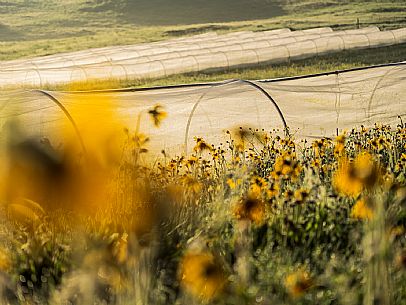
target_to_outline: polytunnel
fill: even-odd
[[[150,139],[148,146],[152,156],[159,156],[162,149],[171,155],[191,152],[195,137],[203,137],[207,142],[217,145],[227,140],[226,131],[246,127],[267,131],[278,130],[280,134],[289,134],[297,140],[327,137],[334,137],[337,133],[362,125],[371,128],[376,122],[396,126],[404,120],[406,113],[406,62],[311,75],[258,81],[232,80],[222,82],[166,87],[75,92],[64,92],[33,90],[4,92],[0,99],[1,146],[7,143],[7,130],[16,123],[20,133],[37,138],[46,137],[55,148],[63,145],[64,137],[60,130],[70,130],[85,151],[87,142],[106,126],[112,126],[120,132],[125,128],[132,132],[137,132],[147,135]],[[148,113],[155,105],[161,105],[167,114],[159,128],[155,126]],[[115,116],[106,115],[102,101],[111,101],[111,110]],[[84,131],[89,120],[93,122],[94,129],[90,133]],[[86,107],[86,120],[83,119],[83,106]]]
[[[85,81],[91,79],[104,79],[108,78],[125,79],[141,79],[161,77],[183,73],[213,71],[239,67],[254,66],[260,64],[274,64],[307,58],[346,50],[371,48],[406,43],[406,28],[385,31],[381,31],[376,27],[368,27],[361,29],[334,31],[330,28],[320,28],[296,31],[285,29],[274,30],[259,32],[240,32],[221,35],[217,34],[201,36],[128,46],[119,46],[75,52],[17,61],[3,62],[0,71],[0,86],[20,85],[43,86],[47,84],[66,83],[74,81]]]

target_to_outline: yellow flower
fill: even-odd
[[[188,190],[195,194],[199,193],[201,191],[202,187],[201,183],[196,179],[193,177],[189,175],[184,175],[186,176],[183,176],[181,180],[182,180],[183,184],[187,189]]]
[[[281,171],[277,171],[275,170],[271,172],[271,178],[277,181],[282,177],[282,173]]]
[[[361,200],[358,200],[354,206],[353,206],[351,214],[352,217],[358,219],[372,219],[373,215],[373,210],[369,207],[367,203],[364,199],[359,199]]]
[[[313,160],[312,158],[311,165],[314,169],[320,169],[321,165],[320,160],[321,159],[315,158]]]
[[[235,189],[236,185],[235,181],[233,179],[229,178],[228,180],[227,178],[227,183],[231,189]]]
[[[395,262],[397,267],[400,268],[406,269],[406,250],[404,250],[402,251],[396,255]]]
[[[9,272],[7,271],[11,268],[12,262],[10,258],[10,255],[7,251],[2,248],[0,248],[0,271],[3,272]]]
[[[260,196],[262,190],[267,187],[267,181],[263,178],[258,176],[254,176],[251,180],[251,190],[252,194],[256,196]]]
[[[166,112],[162,110],[164,108],[160,105],[155,105],[152,109],[148,111],[153,122],[156,127],[160,127],[160,125],[163,119],[166,118],[167,114]]]
[[[340,157],[344,155],[345,151],[345,136],[344,134],[337,137],[336,138],[336,143],[334,147],[334,155]]]
[[[114,249],[114,255],[116,259],[119,264],[122,264],[126,262],[128,257],[128,244],[127,237],[128,239],[128,234],[123,234],[123,235],[116,243]]]
[[[289,293],[292,297],[297,298],[303,295],[304,291],[305,292],[314,285],[314,283],[309,274],[305,271],[300,270],[298,271],[290,274],[286,276],[285,281],[285,286]]]
[[[180,262],[180,279],[182,287],[188,292],[198,298],[208,301],[212,300],[222,292],[226,284],[226,277],[220,265],[212,254],[208,252],[203,252],[199,253],[190,253],[185,255]]]
[[[372,156],[368,153],[362,153],[357,156],[357,158],[352,162],[347,159],[343,159],[338,169],[335,173],[333,177],[333,185],[338,192],[344,195],[356,198],[364,189],[368,188],[372,188],[376,183],[379,177],[379,170],[378,166],[374,162]]]
[[[389,233],[392,239],[396,238],[397,237],[402,236],[405,232],[405,227],[403,226],[396,226],[392,228],[391,228]]]
[[[315,155],[318,156],[324,156],[325,154],[325,152],[324,152],[326,144],[328,143],[326,139],[322,138],[324,139],[317,140],[312,143],[312,147],[314,148]]]
[[[309,192],[306,190],[302,188],[297,190],[296,190],[294,194],[295,199],[296,203],[302,203],[306,200],[309,195]]]
[[[194,147],[194,151],[197,152],[202,152],[207,150],[208,151],[212,151],[213,149],[212,145],[209,144],[205,142],[202,138],[198,137],[194,139],[196,140],[196,146]]]
[[[292,171],[293,162],[292,157],[288,154],[283,154],[276,159],[275,164],[275,172],[281,172],[282,175],[287,175],[291,173]]]
[[[262,223],[265,217],[265,203],[261,200],[251,194],[250,194],[245,198],[241,199],[236,205],[234,209],[234,213],[235,217],[239,220],[248,220],[253,222],[258,225]]]
[[[278,195],[279,193],[280,188],[278,184],[274,183],[271,183],[266,191],[266,192],[268,199],[270,199]]]
[[[357,197],[361,193],[363,189],[363,185],[361,181],[355,176],[354,171],[352,165],[349,161],[345,160],[341,162],[339,169],[335,173],[333,177],[333,186],[338,192],[347,196],[353,197]]]
[[[184,161],[186,166],[189,168],[193,167],[199,160],[197,157],[192,155],[192,156],[188,158],[188,159]]]

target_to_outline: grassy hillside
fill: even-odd
[[[402,0],[386,1],[370,1],[332,0],[326,1],[300,0],[196,0],[192,1],[182,0],[98,0],[94,1],[80,0],[2,0],[0,4],[0,60],[29,57],[110,45],[127,44],[159,40],[174,36],[194,34],[214,30],[221,32],[243,30],[261,30],[284,27],[296,29],[327,25],[339,28],[354,28],[358,18],[362,25],[377,25],[383,28],[394,28],[405,26],[406,20],[403,13],[406,9],[406,3]]]

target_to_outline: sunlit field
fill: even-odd
[[[0,305],[406,305],[406,94],[406,1],[400,0],[96,0],[0,0]]]
[[[91,122],[89,112],[84,105],[79,119],[88,123],[82,132],[93,134],[92,141],[79,144],[70,131],[59,130],[66,144],[56,147],[46,138],[38,140],[17,132],[14,123],[9,128],[10,145],[2,160],[1,259],[1,304],[403,304],[406,298],[406,255],[405,251],[406,201],[405,167],[406,163],[406,127],[400,119],[397,128],[381,125],[370,128],[361,127],[346,131],[336,137],[307,141],[295,141],[294,137],[284,137],[281,130],[259,130],[248,127],[238,127],[225,133],[227,140],[216,148],[201,138],[196,138],[192,155],[170,156],[163,150],[160,158],[148,158],[149,135],[122,126],[118,128],[105,127],[110,125]],[[163,106],[157,105],[149,110],[149,118],[158,129],[168,114]],[[110,102],[101,100],[107,121],[115,121]]]

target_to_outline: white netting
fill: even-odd
[[[130,78],[139,79],[161,77],[182,73],[216,70],[246,66],[252,66],[261,63],[278,63],[351,49],[359,49],[392,45],[406,42],[406,28],[388,31],[380,31],[376,26],[361,29],[341,31],[334,31],[330,28],[321,28],[299,31],[291,31],[287,29],[283,29],[260,32],[239,32],[222,35],[210,34],[139,45],[109,47],[21,60],[2,62],[0,72],[0,86],[25,84],[32,85],[40,85],[62,83],[74,81],[83,81],[91,79],[119,78],[123,79]]]
[[[47,136],[55,146],[64,142],[59,130],[75,128],[79,138],[83,127],[78,119],[80,106],[86,105],[86,110],[90,120],[101,126],[116,124],[127,127],[134,132],[139,121],[139,132],[146,134],[151,138],[149,149],[154,152],[160,152],[163,148],[169,153],[181,153],[191,148],[194,136],[203,137],[210,143],[217,144],[225,141],[225,130],[232,130],[241,126],[269,130],[278,129],[283,133],[285,120],[290,132],[297,139],[330,136],[334,136],[336,132],[362,125],[371,126],[375,123],[384,123],[394,126],[400,122],[399,116],[404,117],[406,113],[406,62],[401,63],[324,75],[254,82],[261,87],[271,96],[271,100],[251,84],[243,81],[231,81],[220,83],[145,90],[120,90],[72,93],[64,92],[15,91],[4,93],[0,99],[0,121],[2,129],[1,138],[3,144],[7,137],[4,131],[8,123],[18,121],[23,133],[39,136]],[[155,128],[147,112],[157,104],[161,104],[169,115],[163,120],[160,128]],[[119,123],[110,121],[98,100],[112,100],[112,110],[119,118]],[[82,135],[84,146],[89,139]]]

